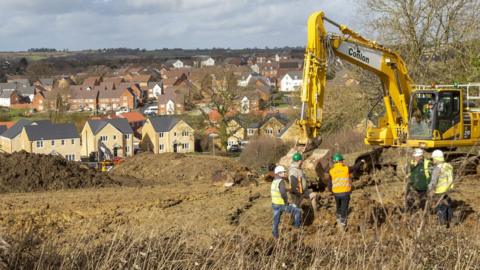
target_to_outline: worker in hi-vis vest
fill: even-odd
[[[273,224],[272,233],[274,238],[278,238],[279,236],[278,228],[279,226],[282,213],[285,212],[293,214],[294,218],[294,227],[299,228],[301,224],[301,209],[294,204],[289,204],[288,199],[285,181],[287,174],[286,169],[282,166],[277,166],[274,171],[275,175],[274,179],[271,185],[271,192],[273,215]]]
[[[407,168],[408,181],[406,189],[405,198],[405,211],[410,211],[417,207],[417,205],[419,209],[424,209],[426,204],[428,186],[430,182],[431,177],[431,173],[433,169],[432,162],[428,158],[424,157],[424,153],[423,149],[418,148],[413,151],[413,158],[410,162]]]
[[[344,160],[343,156],[339,153],[335,153],[332,158],[334,163],[333,167],[329,171],[329,176],[328,189],[334,194],[336,205],[336,213],[337,223],[343,231],[345,230],[347,225],[347,219],[349,207],[350,195],[352,188],[352,184],[351,175],[349,167],[344,164]]]
[[[453,167],[449,163],[445,162],[444,153],[440,150],[435,150],[432,154],[433,164],[434,162],[435,167],[432,173],[431,180],[428,189],[437,212],[438,218],[441,225],[445,225],[449,227],[453,212],[452,205],[451,207],[452,202],[448,195],[448,192],[453,189],[454,185],[453,180]]]

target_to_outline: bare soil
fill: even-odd
[[[114,185],[117,183],[106,174],[99,173],[94,170],[75,162],[70,162],[61,157],[46,155],[31,154],[26,152],[18,152],[11,154],[0,154],[0,193],[9,192],[20,192],[39,191],[93,187],[102,187],[108,185]]]

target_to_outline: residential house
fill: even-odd
[[[0,152],[12,153],[23,150],[20,135],[22,131],[25,126],[34,125],[40,125],[38,124],[45,125],[51,123],[47,120],[43,120],[31,121],[26,119],[22,119],[18,121],[13,125],[9,128],[0,135]]]
[[[134,151],[133,143],[134,137],[133,131],[129,124],[127,119],[102,119],[98,120],[88,120],[81,132],[82,144],[81,155],[87,157],[94,155],[100,155],[104,156],[104,153],[98,149],[104,148],[109,155],[115,157],[128,157],[133,155]]]
[[[268,136],[277,137],[279,136],[286,125],[285,120],[279,117],[273,116],[268,116],[264,122],[262,124],[259,129],[259,134]]]
[[[103,79],[103,83],[110,84],[112,84],[114,88],[118,89],[123,82],[124,84],[124,79],[121,77],[106,77],[104,78]]]
[[[196,56],[192,57],[192,58],[194,62],[194,66],[198,68],[205,67],[213,66],[215,65],[215,61],[212,57],[205,55],[199,55],[201,56]]]
[[[17,84],[16,90],[23,104],[24,103],[31,103],[33,100],[34,96],[36,92],[36,86],[33,86],[29,84]]]
[[[280,89],[278,89],[282,92],[291,92],[299,90],[302,86],[303,80],[303,73],[300,71],[292,71],[290,72],[289,72],[283,76],[280,82]]]
[[[41,78],[35,82],[34,85],[39,86],[40,86],[47,91],[51,91],[53,88],[55,81],[55,79],[53,78]]]
[[[181,60],[177,59],[171,59],[173,60],[169,60],[165,62],[165,66],[169,68],[182,68],[184,67],[184,63]]]
[[[7,121],[5,122],[0,122],[0,125],[3,126],[4,126],[8,129],[14,125],[16,123],[13,121]]]
[[[74,124],[70,123],[60,124],[53,124],[49,122],[44,122],[37,124],[24,126],[20,136],[21,145],[22,149],[30,153],[52,155],[59,155],[70,161],[80,161],[80,155],[81,147],[80,138]]]
[[[98,105],[99,109],[103,111],[116,110],[122,107],[126,107],[130,109],[134,109],[138,106],[138,102],[136,97],[130,89],[131,88],[117,89],[111,84],[106,84],[102,83],[100,86],[96,86],[95,89],[98,89]]]
[[[89,87],[93,88],[94,86],[98,86],[103,80],[104,79],[100,76],[91,76],[93,77],[89,77],[84,80],[83,85],[85,87]]]
[[[34,96],[34,97],[32,101],[31,108],[37,111],[38,112],[42,112],[48,109],[45,93],[42,91],[38,91]]]
[[[69,101],[70,105],[70,109],[75,111],[80,110],[90,110],[94,111],[98,109],[98,96],[99,92],[98,88],[88,86],[80,85],[71,85],[70,88],[70,96]]]
[[[286,143],[295,143],[302,131],[300,127],[294,122],[289,122],[291,123],[287,124],[285,128],[281,131],[279,136],[282,141]]]
[[[194,129],[184,121],[174,116],[156,116],[154,117],[149,117],[142,129],[142,143],[146,149],[156,154],[168,152],[180,152],[178,153],[194,152]]]
[[[9,107],[13,104],[16,104],[20,102],[20,96],[19,98],[17,91],[16,93],[17,84],[15,83],[0,83],[0,106]]]
[[[245,132],[245,128],[241,125],[239,120],[235,119],[232,119],[228,122],[226,130],[229,136],[227,140],[227,150],[231,148],[233,146],[240,146],[245,139],[246,137]]]
[[[261,124],[257,122],[251,122],[247,127],[246,134],[247,138],[249,138],[254,137],[259,135],[259,129],[260,131]]]
[[[164,94],[163,89],[163,81],[158,81],[160,82],[149,82],[148,85],[148,98],[158,98],[158,96]]]
[[[140,87],[140,88],[144,89],[148,87],[148,83],[153,81],[153,79],[152,75],[148,74],[139,74],[141,75],[136,75],[132,77],[131,82],[138,84]]]
[[[158,115],[165,115],[182,114],[185,110],[185,101],[184,96],[185,95],[176,93],[173,89],[169,88],[165,89],[165,94],[158,96]]]
[[[128,113],[123,113],[119,115],[120,118],[124,118],[127,119],[128,122],[133,131],[134,131],[135,135],[139,135],[140,138],[141,136],[141,135],[139,131],[143,126],[146,120],[145,116],[142,113],[138,112],[126,112]]]
[[[237,107],[238,105],[237,110],[242,114],[248,114],[259,110],[261,101],[258,95],[254,92],[253,92],[243,95],[241,95],[237,100],[236,98]]]

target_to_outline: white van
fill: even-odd
[[[147,115],[154,115],[158,113],[158,106],[151,106],[147,107],[144,111],[144,114]]]

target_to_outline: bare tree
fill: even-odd
[[[228,116],[235,111],[236,107],[235,100],[237,97],[236,93],[237,81],[233,73],[223,74],[223,78],[219,80],[214,80],[210,89],[211,95],[211,100],[210,109],[218,112],[220,116],[219,122],[215,123],[210,121],[207,113],[202,110],[202,112],[205,118],[209,123],[210,126],[218,128],[219,132],[219,138],[223,147],[226,148],[228,142],[228,138],[230,137],[238,131],[238,129],[232,128],[229,124],[231,117]]]
[[[405,58],[412,76],[417,82],[431,82],[425,80],[435,79],[443,81],[456,79],[469,80],[478,79],[478,74],[475,69],[479,51],[478,40],[480,25],[480,17],[478,13],[480,6],[480,0],[362,0],[363,10],[369,13],[368,25],[378,36],[379,40],[387,45],[396,47]]]

